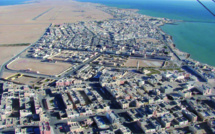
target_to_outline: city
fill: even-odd
[[[114,19],[99,21],[84,21],[76,23],[51,24],[46,30],[43,36],[36,42],[25,49],[20,53],[2,65],[0,75],[2,78],[0,84],[1,88],[1,105],[0,132],[22,134],[29,133],[54,134],[67,133],[71,134],[76,133],[95,133],[108,134],[117,133],[121,134],[142,133],[193,133],[197,134],[211,133],[215,133],[215,98],[214,94],[215,86],[215,68],[205,64],[202,64],[189,58],[189,54],[182,52],[175,48],[171,37],[162,31],[159,27],[167,23],[173,23],[177,20],[151,17],[139,14],[134,10],[114,8],[98,5],[97,8],[113,16]],[[4,78],[4,73],[8,73],[11,75]]]

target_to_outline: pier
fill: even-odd
[[[197,23],[213,23],[214,25],[215,21],[198,21],[188,20],[184,20],[180,22],[184,22]]]

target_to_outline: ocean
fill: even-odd
[[[16,5],[23,4],[25,4],[23,3],[30,0],[0,0],[0,6]]]
[[[87,2],[98,3],[113,7],[123,8],[138,9],[139,13],[151,16],[158,17],[162,17],[171,19],[182,20],[186,22],[175,23],[178,25],[171,25],[167,24],[161,27],[163,31],[172,36],[173,36],[173,40],[176,45],[176,47],[182,51],[190,53],[193,59],[210,65],[215,66],[215,17],[211,14],[201,5],[195,0],[77,0],[83,2]],[[215,14],[215,3],[211,0],[201,0],[203,4],[204,4]]]
[[[171,25],[167,24],[161,27],[163,31],[172,36],[177,48],[178,48],[182,51],[190,53],[193,59],[210,65],[215,66],[215,17],[209,13],[206,9],[195,0],[77,0],[83,2],[87,2],[98,3],[113,7],[124,8],[139,9],[139,13],[151,16],[158,17],[162,17],[179,20],[183,20],[186,22],[181,22],[176,25]],[[0,0],[0,6],[10,5],[25,4],[23,3],[30,0]],[[215,12],[215,3],[211,0],[201,0],[214,14]]]

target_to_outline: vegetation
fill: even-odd
[[[46,78],[45,82],[49,82],[51,80],[47,79]]]
[[[98,21],[97,24],[100,25],[104,22],[102,21]]]
[[[4,44],[0,45],[0,47],[5,47],[12,46],[10,47],[19,46],[29,46],[31,44],[29,43],[19,43],[17,44]]]
[[[40,89],[40,87],[35,87],[35,89]]]
[[[160,71],[155,69],[148,69],[150,68],[146,69],[152,73],[147,74],[147,76],[151,76],[153,74],[160,74]]]

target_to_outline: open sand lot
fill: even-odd
[[[17,54],[23,50],[23,49],[27,47],[28,46],[13,46],[15,47],[9,46],[11,47],[0,47],[0,66],[5,62],[9,60],[9,59]]]
[[[29,4],[16,5],[8,6],[0,6],[0,44],[4,44],[25,43],[32,43],[36,41],[44,32],[47,27],[52,23],[72,23],[80,21],[93,20],[102,20],[107,19],[112,17],[108,14],[96,9],[94,4],[77,2],[72,0],[35,0],[37,1]]]
[[[150,42],[154,43],[158,43],[159,41],[155,39],[151,38],[147,38],[143,39],[137,39],[136,42],[139,43],[140,42],[145,43]]]
[[[102,20],[112,18],[112,16],[106,13],[96,9],[94,4],[86,3],[82,3],[71,0],[32,0],[34,3],[18,5],[4,6],[0,6],[0,44],[7,44],[28,43],[32,43],[36,42],[45,31],[48,26],[52,23],[58,24],[61,23],[72,23],[80,21],[93,20]],[[26,47],[0,47],[0,65],[25,48]]]
[[[31,43],[36,42],[39,37],[45,32],[46,27],[48,27],[48,24],[27,24],[23,25],[19,24],[0,24],[0,44],[9,44],[26,43]]]
[[[147,59],[135,58],[130,58],[126,61],[125,66],[128,67],[137,67],[137,63],[139,60],[139,67],[161,67],[163,63],[163,61],[157,60],[147,60],[149,59],[145,60]]]
[[[55,75],[59,74],[64,71],[71,67],[71,64],[67,63],[64,63],[60,62],[54,63],[40,62],[40,60],[34,59],[22,58],[18,58],[20,59],[17,59],[8,65],[8,68],[14,70],[29,70],[29,69],[34,72],[40,71],[39,72],[40,74],[51,75]]]
[[[31,85],[43,79],[41,78],[32,77],[26,76],[21,76],[23,77],[16,78],[13,80],[11,81],[24,84],[29,85]]]
[[[3,78],[5,79],[12,76],[16,74],[17,73],[13,73],[4,71],[2,75],[2,79]]]

